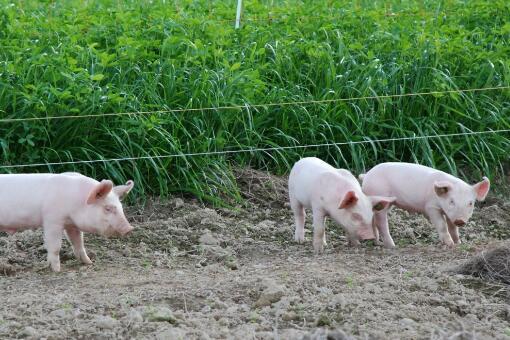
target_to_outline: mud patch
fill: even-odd
[[[353,339],[412,338],[416,339],[479,338],[510,339],[509,316],[506,298],[493,294],[482,294],[484,281],[477,285],[466,284],[466,276],[449,272],[450,268],[462,265],[475,254],[507,237],[503,231],[509,226],[508,203],[499,199],[477,208],[472,220],[460,231],[463,244],[451,250],[439,244],[437,233],[425,218],[396,209],[390,212],[390,226],[397,248],[390,251],[365,242],[360,248],[349,248],[342,228],[328,222],[326,253],[319,256],[313,256],[311,241],[311,215],[307,216],[305,244],[293,243],[293,218],[287,203],[286,179],[251,170],[238,173],[242,196],[248,200],[246,206],[230,209],[214,209],[190,198],[176,197],[166,201],[154,200],[143,206],[127,207],[126,212],[136,229],[128,238],[106,239],[92,235],[85,235],[85,245],[94,262],[93,266],[84,266],[77,262],[66,240],[61,253],[63,273],[54,274],[47,270],[41,230],[27,231],[10,236],[0,232],[0,290],[8,293],[0,295],[0,338],[101,339],[117,338],[264,339]]]

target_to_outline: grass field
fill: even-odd
[[[234,30],[235,1],[155,1],[150,3],[135,1],[0,1],[0,119],[73,116],[241,105],[245,108],[149,113],[113,116],[0,122],[1,161],[3,165],[135,157],[381,139],[503,129],[510,129],[510,90],[498,90],[264,107],[258,104],[332,99],[505,86],[510,85],[510,2],[501,1],[245,1],[242,29]],[[329,147],[194,157],[184,157],[2,170],[7,171],[41,172],[77,170],[94,177],[108,177],[118,182],[132,177],[138,183],[137,194],[167,194],[174,191],[187,192],[212,201],[239,197],[231,168],[248,165],[284,174],[293,162],[304,155],[314,155],[358,173],[383,160],[416,161],[456,173],[468,169],[477,181],[481,172],[492,175],[500,173],[510,150],[510,133],[488,135],[384,142]]]
[[[235,1],[0,0],[0,172],[78,171],[98,179],[110,178],[119,183],[132,178],[138,183],[124,212],[135,228],[128,237],[107,239],[87,233],[85,243],[93,265],[81,265],[66,241],[61,251],[62,273],[50,272],[42,228],[11,234],[0,232],[0,292],[0,338],[8,339],[362,339],[510,339],[509,286],[481,275],[483,269],[467,271],[474,255],[499,247],[505,251],[498,262],[486,261],[493,273],[507,273],[510,216],[509,185],[500,185],[510,170],[510,1],[329,0],[311,1],[246,0],[241,29],[234,30]],[[297,158],[313,155],[358,174],[381,161],[397,160],[419,162],[452,172],[473,183],[486,174],[496,184],[461,232],[462,245],[444,247],[426,217],[393,208],[388,217],[397,248],[388,250],[368,241],[350,248],[342,227],[329,222],[325,254],[312,254],[312,214],[307,215],[305,244],[293,241],[295,226],[289,206],[286,174]],[[104,159],[124,160],[84,163]]]

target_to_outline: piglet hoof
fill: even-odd
[[[350,240],[348,241],[348,245],[351,247],[359,247],[360,245],[360,241],[356,239],[357,240]]]
[[[52,252],[49,252],[47,258],[47,262],[51,268],[53,272],[60,272],[61,266],[60,262],[60,258],[58,254],[58,251],[56,254]]]
[[[317,256],[321,255],[325,252],[324,251],[323,249],[317,250],[319,249],[314,249],[314,255]]]
[[[322,239],[320,242],[314,243],[314,255],[319,255],[323,253],[324,253],[324,247]]]
[[[53,272],[59,272],[61,271],[61,267],[60,263],[50,263],[50,266]]]
[[[394,243],[395,242],[385,242],[384,241],[383,246],[388,249],[392,249],[396,247]]]
[[[93,263],[87,255],[85,255],[81,257],[81,262],[86,265],[91,265]]]
[[[300,244],[304,242],[305,240],[304,233],[303,235],[299,234],[296,233],[294,237],[294,241]]]
[[[446,250],[451,250],[455,248],[455,244],[452,242],[451,244],[447,244],[443,242],[441,246],[440,245],[441,249]]]
[[[452,248],[456,245],[455,244],[452,239],[445,239],[447,240],[443,240],[443,243],[446,248]]]

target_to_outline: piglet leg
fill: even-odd
[[[379,231],[380,234],[382,238],[384,247],[389,248],[394,248],[395,244],[393,240],[389,231],[389,228],[387,216],[387,211],[383,211],[379,212],[374,212],[374,222],[376,227]]]
[[[76,257],[78,259],[85,264],[92,264],[92,262],[88,256],[84,247],[83,234],[80,230],[73,226],[69,226],[65,228],[67,236],[73,247],[73,250]]]
[[[372,220],[372,226],[374,237],[374,241],[375,245],[381,245],[381,243],[379,235],[379,230],[377,226],[375,218],[375,213]]]
[[[325,237],[325,215],[323,211],[319,209],[313,209],[313,246],[315,254],[323,253],[324,249]]]
[[[447,219],[448,229],[448,231],[454,243],[455,244],[459,244],[461,243],[458,230],[458,227],[454,225],[451,221]]]
[[[304,208],[297,200],[291,199],[291,206],[295,219],[295,231],[294,240],[299,243],[300,243],[304,242],[305,236],[305,232],[304,228],[305,224],[305,212]]]
[[[57,223],[44,223],[43,227],[44,231],[44,240],[45,246],[47,250],[47,259],[49,264],[54,272],[60,272],[60,262],[59,253],[61,248],[63,232],[63,229],[61,225]]]
[[[446,222],[442,214],[439,210],[435,209],[430,209],[426,211],[428,217],[430,221],[435,227],[439,234],[440,239],[445,245],[449,246],[453,246],[454,242],[448,230]]]

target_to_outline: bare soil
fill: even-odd
[[[506,285],[456,273],[455,269],[481,251],[502,245],[510,235],[510,201],[493,196],[477,208],[474,217],[460,232],[463,244],[451,250],[441,246],[435,231],[423,217],[396,210],[391,211],[390,226],[398,248],[386,250],[366,242],[359,248],[348,247],[342,229],[330,222],[327,231],[328,244],[324,255],[313,256],[311,241],[311,220],[307,220],[307,243],[299,245],[293,242],[293,218],[287,203],[285,179],[252,170],[241,170],[237,176],[247,204],[230,209],[212,209],[193,199],[172,198],[166,201],[155,201],[125,209],[137,231],[123,239],[107,239],[87,234],[84,241],[94,263],[90,266],[79,265],[66,242],[61,254],[63,272],[54,274],[47,268],[41,230],[27,231],[10,236],[0,232],[0,338],[65,339],[322,339],[510,339],[510,322],[509,293]]]

